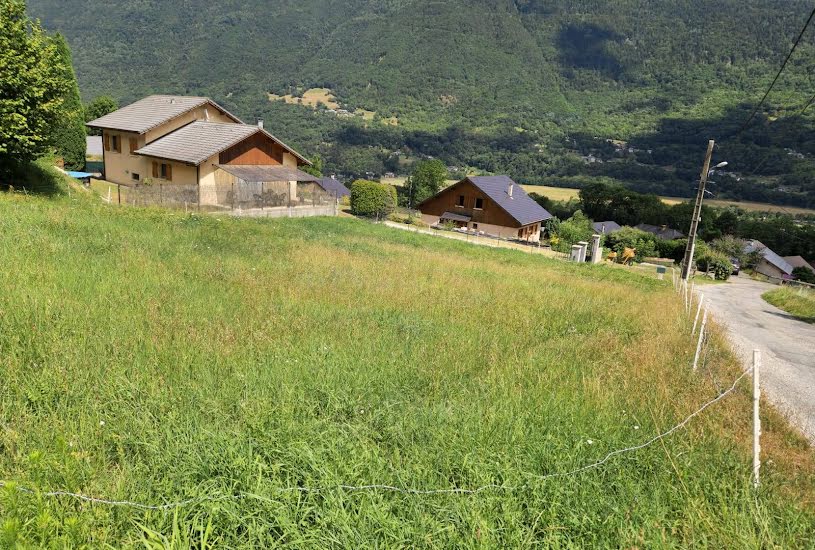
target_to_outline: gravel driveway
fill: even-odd
[[[698,287],[704,294],[706,301],[717,322],[726,328],[735,350],[747,367],[752,363],[752,349],[760,349],[762,354],[761,377],[763,390],[772,402],[815,444],[815,326],[797,320],[782,310],[764,301],[761,297],[763,293],[776,287],[772,285],[755,281],[743,275],[738,277],[732,277],[728,283]]]

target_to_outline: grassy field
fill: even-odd
[[[781,287],[763,294],[764,300],[789,313],[801,320],[810,323],[815,323],[815,290],[800,287],[796,288],[792,287]]]
[[[0,194],[0,422],[0,547],[216,547],[620,547],[811,548],[815,542],[815,467],[811,450],[768,407],[764,407],[764,466],[762,491],[754,495],[750,481],[749,381],[675,433],[637,451],[612,456],[600,466],[566,476],[542,478],[597,462],[611,451],[643,443],[679,422],[732,383],[739,371],[717,334],[698,375],[688,369],[695,346],[687,334],[690,324],[668,282],[605,266],[584,266],[400,231],[352,219],[240,220],[105,205],[77,193],[52,199]],[[54,489],[152,504],[194,499],[172,511],[116,507],[39,494]],[[377,488],[354,490],[339,486],[370,484],[425,490],[489,487],[478,493],[412,494]]]

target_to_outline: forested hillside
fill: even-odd
[[[708,137],[722,141],[717,156],[731,162],[730,173],[717,178],[713,189],[717,196],[815,206],[815,107],[803,109],[815,92],[815,28],[810,29],[766,105],[747,131],[735,134],[770,83],[812,8],[806,0],[688,0],[656,3],[639,0],[517,0],[513,1],[309,0],[270,2],[254,0],[160,2],[148,0],[114,3],[97,0],[29,0],[29,9],[48,28],[63,32],[70,42],[84,100],[106,93],[125,103],[152,92],[207,94],[246,119],[265,118],[268,127],[311,155],[322,154],[328,170],[350,175],[404,171],[412,159],[431,155],[461,169],[511,173],[518,181],[563,185],[613,179],[640,190],[680,196],[691,193]],[[339,105],[297,105],[297,97],[312,88],[327,88]],[[291,97],[289,102],[269,100],[269,94]]]

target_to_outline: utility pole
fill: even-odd
[[[708,146],[701,174],[699,187],[696,199],[690,227],[688,241],[682,266],[681,279],[687,281],[689,277],[693,260],[698,226],[701,215],[701,208],[705,191],[705,187],[707,182],[714,145],[714,140],[709,140]]]

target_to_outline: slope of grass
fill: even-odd
[[[810,323],[815,323],[815,291],[804,288],[781,287],[763,294],[762,298],[771,304],[791,314],[801,320]]]
[[[813,457],[776,415],[765,413],[765,466],[762,491],[754,496],[749,479],[749,397],[743,387],[671,436],[639,451],[613,457],[599,467],[566,477],[540,478],[595,462],[612,450],[639,444],[682,420],[738,376],[732,357],[717,342],[697,376],[688,367],[693,351],[681,305],[667,282],[603,266],[583,266],[403,232],[350,219],[238,220],[100,205],[85,198],[48,199],[0,195],[0,421],[0,545],[118,547],[155,543],[226,547],[545,547],[811,547],[815,538]],[[68,497],[44,497],[37,492],[59,489],[154,504],[205,497],[172,512],[88,504]],[[351,491],[337,486],[375,484],[422,489],[497,487],[474,494],[406,494],[379,490]],[[21,493],[13,483],[36,490]]]

